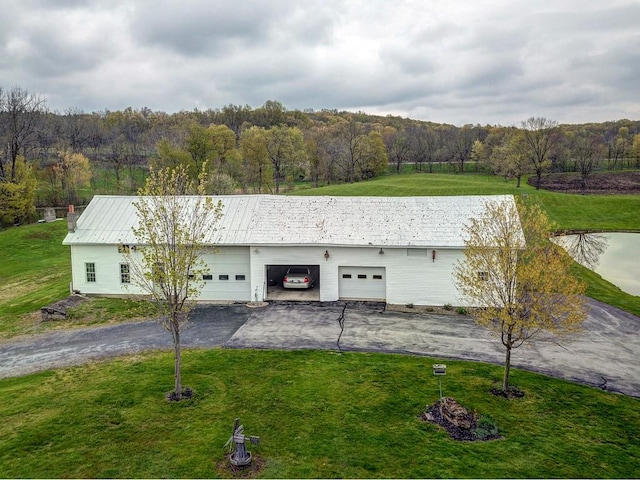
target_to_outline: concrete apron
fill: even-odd
[[[640,356],[640,318],[617,310],[615,317],[608,313],[609,306],[594,301],[591,305],[591,313],[584,325],[584,330],[569,342],[540,341],[527,343],[512,352],[512,366],[592,386],[602,386],[607,390],[640,397],[640,367],[637,360]],[[447,358],[486,362],[500,365],[504,364],[504,348],[498,339],[491,337],[487,331],[476,326],[471,317],[460,315],[415,314],[376,310],[369,307],[348,307],[345,312],[344,330],[340,342],[341,349],[355,351],[375,351],[424,355],[440,358]],[[224,346],[234,348],[285,349],[338,349],[336,342],[340,333],[338,318],[342,313],[344,302],[327,304],[272,305],[254,311],[249,319]]]

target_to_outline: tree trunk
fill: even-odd
[[[516,176],[517,180],[517,186],[515,187],[520,188],[521,186],[521,175],[518,175]]]
[[[181,380],[181,346],[179,326],[177,319],[174,319],[172,322],[173,337],[174,343],[174,355],[175,389],[175,393],[178,400],[181,398],[182,389]]]
[[[507,392],[508,390],[509,384],[510,370],[511,352],[511,348],[507,346],[506,350],[505,361],[505,368],[504,372],[502,388],[503,392]]]

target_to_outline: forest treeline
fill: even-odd
[[[0,221],[4,224],[33,220],[35,206],[54,206],[87,201],[96,189],[95,179],[99,171],[112,178],[107,193],[134,193],[147,169],[180,164],[186,165],[194,177],[205,167],[205,174],[200,176],[210,194],[255,193],[279,193],[302,180],[314,186],[363,180],[391,172],[404,172],[407,167],[422,172],[445,171],[463,174],[473,170],[519,179],[534,173],[538,183],[545,172],[580,172],[585,186],[592,172],[602,169],[640,168],[640,121],[624,120],[574,125],[561,125],[550,119],[535,117],[524,119],[519,126],[473,125],[456,126],[393,116],[377,116],[364,113],[332,110],[289,110],[277,101],[269,100],[256,109],[246,105],[227,105],[221,108],[170,113],[130,108],[119,111],[86,112],[71,108],[63,112],[51,112],[41,96],[16,86],[8,89],[0,88],[0,136],[3,148],[0,159]]]

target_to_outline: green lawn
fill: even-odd
[[[513,372],[513,382],[526,392],[524,399],[508,400],[488,394],[493,381],[500,378],[501,368],[489,365],[447,360],[447,376],[443,378],[444,395],[456,398],[462,405],[493,418],[504,438],[489,442],[456,442],[437,426],[420,421],[421,412],[438,398],[438,383],[431,373],[431,364],[442,360],[396,355],[307,351],[191,350],[184,353],[183,379],[197,391],[195,400],[169,405],[162,395],[172,387],[172,354],[154,353],[0,381],[0,394],[11,401],[0,402],[0,471],[3,477],[72,477],[79,478],[126,477],[138,478],[157,477],[195,478],[225,476],[217,465],[225,460],[225,445],[235,416],[241,418],[246,434],[261,436],[261,446],[248,448],[265,461],[264,478],[382,478],[494,477],[511,478],[604,478],[637,477],[640,470],[640,400],[521,371]]]
[[[10,228],[0,232],[0,250],[2,257],[0,264],[0,339],[23,334],[37,333],[56,328],[104,323],[136,317],[148,311],[143,303],[117,299],[95,299],[91,301],[91,308],[82,305],[73,314],[72,318],[64,322],[51,322],[41,323],[39,311],[41,307],[66,297],[69,293],[71,277],[69,247],[63,246],[62,242],[67,232],[67,226],[65,220],[44,224],[35,224]]]
[[[32,328],[37,328],[38,318],[30,318],[25,315],[38,311],[42,306],[65,297],[69,292],[69,285],[71,278],[69,253],[68,248],[60,245],[67,231],[66,221],[59,221],[48,224],[36,224],[6,229],[0,232],[0,251],[4,253],[0,266],[0,335],[29,333]]]

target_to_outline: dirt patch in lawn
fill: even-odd
[[[587,178],[586,184],[586,188],[583,192],[582,186],[581,175],[577,173],[550,174],[546,175],[541,178],[541,189],[562,193],[609,194],[640,194],[640,172],[599,172],[591,175]],[[536,186],[536,177],[531,175],[528,179],[528,184],[532,186]]]

